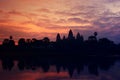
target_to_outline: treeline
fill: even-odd
[[[107,38],[105,38],[97,39],[97,37],[98,33],[96,32],[91,36],[89,36],[87,40],[84,40],[84,37],[79,33],[78,32],[76,36],[74,36],[72,30],[70,30],[68,34],[68,37],[63,36],[63,37],[62,39],[59,33],[58,33],[56,37],[56,41],[49,41],[51,40],[47,37],[45,37],[41,40],[35,39],[36,38],[30,39],[20,38],[18,41],[18,45],[15,45],[15,41],[14,41],[12,36],[11,35],[9,39],[4,39],[1,46],[0,47],[0,51],[5,50],[3,51],[10,50],[17,50],[32,51],[30,50],[34,51],[36,50],[38,52],[43,52],[48,53],[50,49],[51,52],[60,53],[81,53],[82,55],[87,54],[87,55],[90,54],[97,54],[101,55],[102,53],[102,55],[106,54],[104,55],[113,54],[119,54],[120,50],[120,44],[116,44],[112,41]]]

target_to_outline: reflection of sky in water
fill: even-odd
[[[108,70],[110,71],[103,71],[99,70],[99,76],[92,75],[88,73],[87,68],[88,67],[84,67],[84,70],[80,72],[82,73],[78,74],[77,73],[75,70],[73,76],[74,77],[70,78],[69,75],[67,71],[63,71],[63,69],[60,73],[56,73],[56,70],[54,66],[51,66],[49,72],[45,73],[44,73],[41,68],[34,71],[29,70],[19,71],[16,64],[15,65],[13,69],[11,70],[13,71],[8,71],[4,70],[3,72],[2,67],[0,64],[0,80],[119,80],[120,78],[120,62],[116,62],[114,66],[110,66],[112,67]],[[16,61],[15,63],[17,63]],[[1,61],[0,63],[1,64]]]

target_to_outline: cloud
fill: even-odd
[[[57,23],[66,23],[68,21],[65,19],[60,19],[55,22]]]
[[[0,13],[3,13],[3,10],[0,10]]]
[[[15,10],[12,10],[5,13],[7,14],[11,17],[15,16],[16,15],[22,17],[24,17],[28,19],[31,19],[31,15],[32,16],[36,14],[30,13],[29,14]]]
[[[116,40],[120,40],[117,36],[119,35],[120,14],[119,10],[113,7],[115,6],[112,5],[119,5],[119,0],[54,0],[50,1],[46,0],[36,0],[38,1],[30,0],[12,0],[8,2],[7,3],[8,0],[1,1],[3,2],[0,2],[0,22],[1,24],[5,23],[7,24],[2,26],[7,26],[6,28],[2,29],[1,30],[2,27],[0,25],[0,31],[3,30],[2,33],[6,34],[6,32],[9,36],[8,32],[10,33],[14,33],[12,32],[6,31],[8,30],[12,31],[12,30],[16,33],[21,33],[21,36],[31,31],[32,32],[36,32],[32,34],[35,35],[38,37],[38,34],[41,33],[45,35],[45,36],[50,34],[49,33],[53,34],[54,37],[54,34],[52,33],[59,32],[63,33],[65,34],[69,29],[73,29],[75,32],[80,31],[87,35],[84,36],[88,36],[91,31],[99,31],[101,35],[102,34],[110,37],[108,38],[113,37],[115,41]],[[13,24],[18,24],[18,26],[24,26],[24,27],[20,27],[24,29],[17,29],[16,25]],[[91,24],[88,26],[83,24],[88,24],[86,23]],[[10,26],[13,29],[9,29]],[[49,32],[45,34],[44,32]],[[25,27],[28,28],[28,29],[25,29]],[[111,34],[109,33],[113,33],[115,34]],[[86,33],[84,32],[85,30],[86,32]]]
[[[25,20],[25,18],[29,20],[32,20],[30,19],[35,18],[39,16],[39,15],[34,12],[25,12],[17,10],[11,10],[7,11],[3,10],[1,11],[2,15],[1,17],[5,18],[6,19],[13,19],[13,17],[18,16],[19,16],[18,20],[20,18],[24,18]],[[16,19],[17,19],[17,18],[16,17]],[[24,21],[24,20],[23,19],[23,21]]]
[[[114,42],[119,43],[120,41],[120,36],[119,38],[120,32],[119,34],[120,30],[120,17],[113,17],[115,16],[111,17],[106,17],[104,14],[104,17],[101,17],[93,21],[93,26],[97,27],[99,32],[100,32],[100,37],[106,37],[110,39],[111,40],[116,41]]]
[[[70,22],[81,23],[85,24],[83,23],[88,23],[89,21],[88,20],[84,20],[79,18],[69,18],[68,21]]]
[[[27,14],[24,13],[16,10],[10,10],[8,11],[2,10],[1,14],[1,18],[4,19],[8,20],[7,19],[9,20],[10,18],[12,20],[14,16],[27,17]]]
[[[93,22],[93,25],[98,26],[103,28],[106,27],[111,28],[109,27],[114,27],[115,28],[119,26],[120,22],[120,17],[101,17],[99,18]]]
[[[18,37],[16,39],[19,37],[25,36],[28,37],[26,36],[30,34],[27,33],[31,33],[27,31],[31,30],[30,29],[29,27],[19,26],[14,26],[10,25],[12,26],[8,25],[0,25],[0,34],[4,35],[5,37],[8,36],[12,35],[16,37]]]
[[[85,15],[87,13],[83,12],[72,12],[68,11],[70,12],[60,11],[56,11],[55,14],[57,14],[67,16],[76,16]]]
[[[111,3],[116,2],[120,2],[120,0],[103,0],[107,3]]]
[[[36,10],[40,12],[51,13],[51,10],[50,10],[46,8],[41,8]]]
[[[57,15],[60,15],[70,17],[80,17],[88,19],[96,18],[100,16],[101,16],[101,15],[105,10],[106,12],[106,8],[105,5],[96,5],[98,4],[94,5],[96,4],[90,5],[86,5],[88,4],[84,5],[75,5],[70,8],[72,9],[60,11],[57,11],[53,12]]]
[[[27,15],[35,17],[36,16],[40,16],[38,14],[34,13],[28,13]]]
[[[0,23],[6,23],[12,21],[11,19],[0,19]]]
[[[19,15],[24,15],[22,13],[18,11],[12,10],[13,11],[9,11],[8,14]]]
[[[58,23],[63,23],[68,24],[72,22],[78,24],[83,24],[91,22],[85,19],[82,19],[78,17],[71,17],[73,18],[60,19],[55,22]],[[75,26],[76,26],[76,25],[75,24]]]

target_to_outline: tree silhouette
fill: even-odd
[[[2,43],[3,46],[7,48],[7,47],[11,48],[15,47],[15,41],[14,41],[12,36],[10,36],[9,39],[4,39],[4,41]]]
[[[25,39],[24,38],[20,38],[18,42],[18,46],[25,47],[26,45]]]
[[[98,35],[97,32],[94,32],[94,36],[89,36],[88,40],[90,41],[97,42],[97,40],[96,36]]]
[[[58,53],[56,52],[66,53],[64,52],[72,54],[74,53],[72,52],[77,53],[82,53],[79,55],[82,55],[90,53],[93,55],[93,54],[98,55],[99,55],[101,51],[103,53],[107,52],[112,53],[112,52],[116,53],[120,52],[120,46],[115,44],[114,43],[114,42],[106,38],[102,38],[98,40],[97,41],[97,37],[98,33],[96,32],[93,33],[93,35],[88,37],[88,40],[84,40],[84,37],[78,32],[75,38],[72,31],[70,28],[68,35],[68,37],[63,36],[63,39],[61,39],[61,37],[59,33],[58,33],[56,37],[56,41],[49,41],[51,40],[47,37],[42,38],[44,39],[38,40],[34,38],[30,39],[28,39],[20,38],[18,42],[18,45],[15,46],[15,41],[14,41],[12,36],[9,37],[9,39],[4,39],[1,46],[0,47],[0,51],[8,49],[10,49],[14,51],[15,51],[19,50],[18,51],[22,50],[26,51],[24,50],[28,51],[43,52],[47,53],[48,49],[51,50],[51,54],[53,52],[54,54],[54,52]],[[14,50],[13,49],[14,47]]]
[[[100,39],[99,40],[99,44],[102,44],[100,45],[108,47],[114,44],[113,41],[110,40],[106,38],[102,38]]]
[[[42,41],[45,43],[49,43],[50,41],[51,40],[47,37],[44,37]]]
[[[15,45],[15,41],[14,41],[12,36],[10,36],[9,45],[10,47],[14,47]]]
[[[10,40],[14,39],[12,38],[14,37],[10,36]]]
[[[75,70],[77,70],[78,75],[84,67],[85,66],[89,67],[88,68],[88,72],[90,72],[90,74],[99,75],[98,71],[100,71],[97,69],[108,70],[110,67],[115,61],[113,57],[107,60],[106,58],[110,58],[108,57],[112,55],[111,54],[116,56],[117,55],[115,54],[120,55],[120,44],[113,44],[115,43],[107,38],[102,38],[98,40],[97,41],[97,37],[98,33],[96,32],[93,33],[91,37],[90,35],[88,38],[88,40],[84,40],[84,37],[78,32],[75,38],[73,35],[73,33],[71,29],[68,34],[68,37],[63,36],[63,39],[61,39],[61,37],[59,33],[58,33],[56,37],[56,41],[49,41],[51,40],[47,37],[42,38],[44,39],[38,40],[34,38],[30,39],[20,38],[18,42],[18,45],[15,46],[15,43],[13,38],[11,35],[8,39],[4,39],[2,43],[2,45],[0,45],[0,60],[2,61],[2,65],[3,69],[10,70],[11,70],[14,65],[13,60],[17,60],[18,62],[18,68],[21,70],[26,69],[30,69],[34,70],[39,67],[41,67],[42,68],[44,72],[48,72],[49,69],[51,65],[55,65],[56,67],[57,72],[60,72],[62,69],[67,70],[71,78]],[[17,51],[17,54],[13,54],[16,53]],[[118,59],[118,56],[117,57]]]
[[[7,47],[9,43],[9,39],[4,39],[2,43],[2,45]]]

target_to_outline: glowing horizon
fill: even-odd
[[[13,36],[15,40],[17,40],[22,37],[25,38],[34,38],[41,39],[46,36],[53,40],[55,39],[57,33],[60,33],[63,37],[63,35],[67,35],[69,29],[72,29],[75,34],[78,32],[80,32],[83,36],[87,37],[91,35],[95,31],[97,31],[99,37],[106,37],[116,42],[116,43],[120,43],[120,11],[119,7],[120,5],[120,1],[118,0],[86,0],[88,1],[82,0],[0,0],[0,42],[3,41],[4,38],[8,38],[11,34]]]

